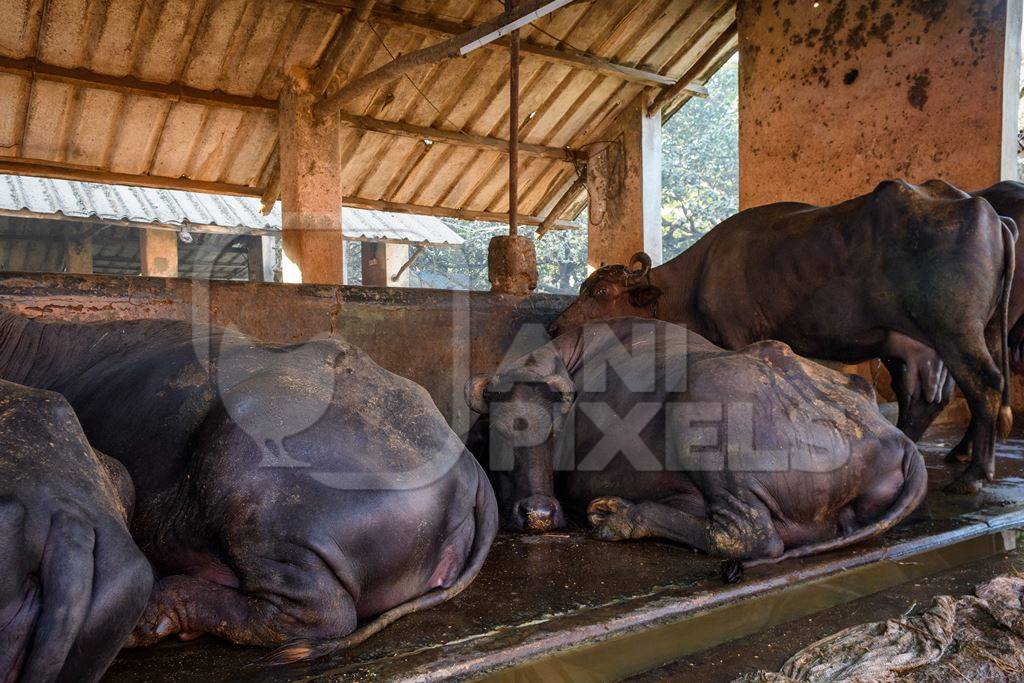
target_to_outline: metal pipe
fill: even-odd
[[[517,229],[518,217],[518,177],[519,125],[519,72],[520,32],[517,28],[511,33],[510,42],[510,70],[509,83],[510,91],[509,114],[509,235],[515,237],[518,233]],[[517,0],[506,0],[506,13],[511,15],[517,4]]]

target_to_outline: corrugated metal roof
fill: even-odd
[[[281,230],[280,202],[267,216],[261,215],[259,199],[93,183],[0,174],[0,211],[23,212],[49,217],[59,216],[175,226],[207,225],[236,230],[240,235],[252,230]],[[436,217],[402,214],[351,208],[344,208],[345,239],[358,240],[407,242],[411,244],[460,245],[464,240]]]

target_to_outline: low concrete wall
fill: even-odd
[[[572,299],[565,296],[535,295],[524,298],[476,292],[237,282],[208,282],[174,279],[31,273],[0,275],[0,306],[23,315],[50,320],[81,321],[150,318],[170,318],[231,327],[259,339],[283,343],[296,343],[334,332],[362,348],[381,365],[424,386],[459,434],[468,426],[469,412],[462,398],[462,386],[471,373],[492,371],[505,356],[518,356],[548,341],[544,328]]]

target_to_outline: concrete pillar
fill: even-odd
[[[139,229],[141,275],[155,277],[178,277],[178,235],[175,231],[158,229]]]
[[[65,269],[66,273],[85,274],[93,274],[92,240],[89,235],[76,232],[65,236]]]
[[[362,242],[361,249],[362,281],[363,286],[384,287],[407,287],[409,283],[409,268],[395,282],[391,279],[407,261],[411,255],[408,245],[379,242]]]
[[[247,253],[248,275],[249,281],[264,282],[274,282],[274,252],[273,238],[265,236],[254,236],[247,238]]]
[[[903,178],[914,183],[937,177],[969,190],[980,189],[1004,178],[1015,177],[1021,0],[978,0],[954,2],[909,2],[886,0],[870,3],[846,3],[839,0],[792,3],[766,3],[759,0],[738,0],[740,63],[739,126],[741,209],[786,199],[829,205],[869,191],[882,179]]]
[[[314,100],[304,74],[293,74],[286,82],[279,100],[279,145],[283,251],[282,268],[284,281],[327,284],[343,284],[345,266],[342,233],[342,191],[338,120],[333,115],[322,121],[315,121],[311,111]]]
[[[647,116],[645,95],[639,95],[598,139],[613,141],[603,146],[595,146],[588,161],[587,185],[590,197],[588,241],[588,265],[596,269],[603,264],[626,264],[636,251],[647,251],[655,265],[662,262],[661,188],[662,159],[661,114]]]

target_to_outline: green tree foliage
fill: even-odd
[[[714,225],[738,210],[738,63],[734,57],[708,82],[709,98],[693,98],[663,128],[663,203],[662,210],[664,259],[670,259],[689,246]],[[490,237],[507,232],[507,226],[489,223],[441,219],[466,241],[460,248],[429,248],[412,266],[412,286],[482,290],[490,289],[487,277],[487,250]],[[587,239],[585,230],[551,231],[536,243],[538,270],[538,291],[575,293],[586,275]],[[359,282],[359,245],[349,244],[348,257],[349,282]],[[523,227],[519,234],[533,236],[533,229]],[[586,213],[579,220],[586,223]]]
[[[738,60],[734,57],[728,61],[708,83],[709,97],[705,99],[693,98],[663,127],[663,186],[662,190],[663,256],[666,261],[687,248],[711,228],[738,210]]]
[[[487,252],[489,241],[493,236],[507,234],[508,226],[490,223],[472,222],[444,218],[445,223],[464,239],[465,243],[460,248],[429,248],[413,265],[413,278],[419,286],[450,287],[460,289],[487,290],[491,287],[487,278]],[[584,230],[551,231],[543,238],[535,241],[538,269],[538,291],[575,293],[586,274],[587,238]],[[533,237],[534,231],[530,228],[520,228],[520,234]]]

